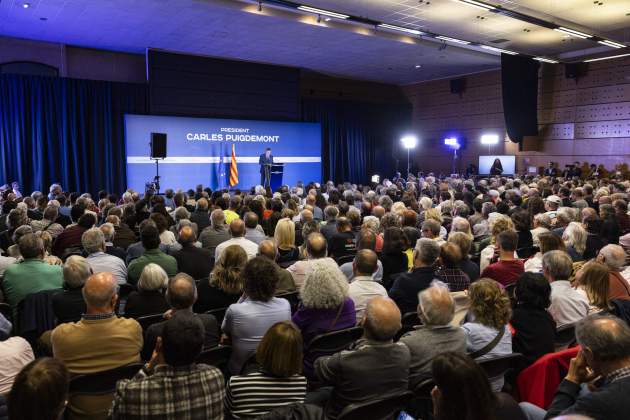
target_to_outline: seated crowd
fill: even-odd
[[[0,341],[0,418],[18,419],[97,418],[127,419],[318,418],[336,419],[359,405],[405,397],[396,409],[420,416],[417,401],[429,401],[429,415],[438,420],[544,419],[573,414],[595,419],[623,419],[630,410],[630,347],[630,181],[586,176],[547,176],[476,178],[399,177],[375,186],[302,184],[273,192],[258,185],[249,191],[167,190],[164,195],[99,192],[97,201],[89,194],[65,193],[59,184],[52,185],[48,196],[37,191],[25,197],[16,189],[2,189],[0,221],[0,274],[1,282]],[[544,406],[533,404],[518,393],[522,377],[561,350],[572,356]],[[121,376],[99,409],[74,397],[73,380],[137,365],[137,370]],[[486,367],[493,361],[513,357],[509,368],[490,374]],[[567,330],[571,335],[562,348],[557,341]]]

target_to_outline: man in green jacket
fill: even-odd
[[[16,318],[18,305],[27,295],[45,290],[56,289],[61,289],[63,285],[63,274],[61,266],[50,265],[43,260],[45,254],[43,240],[34,234],[26,234],[19,240],[19,248],[24,261],[18,264],[14,264],[8,267],[5,271],[3,285],[6,300],[13,310],[14,319]]]
[[[159,250],[160,241],[158,228],[152,223],[144,226],[140,233],[141,239],[145,252],[139,257],[135,259],[129,264],[128,271],[128,282],[135,285],[137,284],[144,267],[150,263],[155,263],[164,269],[169,277],[175,276],[178,271],[177,262],[175,258]]]

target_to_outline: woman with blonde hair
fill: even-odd
[[[563,232],[562,238],[566,246],[566,251],[574,262],[582,261],[584,252],[586,248],[587,233],[580,223],[576,222],[570,222]]]
[[[300,293],[301,303],[297,311],[292,318],[293,322],[299,327],[302,333],[306,351],[304,363],[306,377],[313,378],[313,364],[317,355],[309,353],[308,346],[311,340],[318,335],[328,332],[356,326],[356,315],[354,303],[348,294],[348,281],[332,258],[323,258],[311,261],[312,270],[307,276]]]
[[[589,300],[589,315],[602,312],[609,312],[612,308],[609,298],[610,285],[609,276],[609,270],[607,266],[601,263],[594,261],[586,263],[577,273],[576,278],[578,285],[578,291],[582,291]]]
[[[495,255],[495,244],[497,236],[501,233],[508,230],[515,230],[511,218],[504,215],[498,215],[490,220],[490,229],[491,233],[490,242],[486,247],[482,249],[480,256],[480,271],[483,272],[486,267],[490,264]],[[515,253],[515,258],[518,258],[516,252]]]
[[[512,354],[512,338],[508,325],[511,315],[510,300],[505,292],[496,281],[488,278],[483,278],[471,284],[469,289],[470,309],[467,317],[471,320],[463,324],[462,328],[466,335],[467,350],[472,359],[483,360],[495,356]],[[498,393],[503,386],[504,380],[502,376],[490,379],[494,390]]]
[[[283,321],[275,324],[267,330],[256,350],[256,360],[259,367],[257,371],[242,375],[232,376],[227,383],[226,392],[226,408],[231,414],[233,418],[250,418],[260,416],[278,407],[295,403],[302,403],[305,399],[307,382],[305,377],[301,374],[303,362],[303,340],[299,329],[292,321]]]
[[[278,256],[276,261],[278,264],[291,262],[299,259],[299,252],[298,248],[295,244],[295,223],[289,218],[282,218],[277,222],[274,233],[274,241],[278,250]]]
[[[194,306],[194,311],[199,314],[212,309],[224,308],[238,301],[243,292],[243,281],[241,278],[241,273],[248,260],[245,250],[240,245],[229,245],[221,254],[220,258],[216,263],[207,281],[201,281],[198,286],[198,299]]]

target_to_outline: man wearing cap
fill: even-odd
[[[544,199],[546,213],[545,214],[549,216],[552,222],[555,222],[556,217],[558,208],[562,201],[560,197],[556,195],[551,195]]]

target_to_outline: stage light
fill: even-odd
[[[377,174],[373,175],[372,174],[371,181],[372,182],[378,184],[380,181],[380,176]]]
[[[591,35],[564,27],[557,27],[559,28],[554,28],[555,31],[563,33],[583,39],[592,38],[592,35]]]
[[[297,9],[307,12],[328,16],[341,19],[347,19],[351,16],[343,14],[330,11],[302,5],[302,6],[297,7]]]
[[[30,3],[23,3],[22,6],[25,10],[26,9],[30,7]]]
[[[410,135],[402,138],[401,139],[401,144],[402,142],[404,148],[407,149],[411,149],[416,147],[417,143],[417,137]]]
[[[460,143],[459,143],[457,138],[453,137],[449,137],[451,138],[445,138],[444,140],[444,144],[456,150],[460,148]]]
[[[436,36],[436,39],[438,39],[449,42],[467,45],[471,43],[471,42],[454,38],[449,37],[445,36]]]
[[[621,48],[625,48],[626,46],[626,45],[611,41],[607,40],[602,40],[604,41],[598,41],[599,43],[607,46],[610,47],[618,49]]]
[[[484,45],[482,45],[481,48],[484,49],[496,52],[503,53],[511,55],[518,55],[518,53],[513,51],[502,49],[490,46]]]
[[[489,145],[493,145],[498,144],[499,140],[499,136],[496,134],[483,134],[480,140],[481,144]]]
[[[534,57],[533,59],[538,61],[553,64],[557,64],[558,62],[558,61],[550,59],[549,59],[542,57]]]
[[[617,55],[604,57],[591,59],[587,60],[584,60],[585,63],[594,62],[605,60],[612,59],[620,58],[630,56],[630,54],[620,54],[622,55]]]
[[[383,23],[382,23],[378,25],[379,27],[396,31],[403,32],[415,35],[421,35],[424,33],[418,30],[394,25]]]
[[[493,10],[496,8],[495,7],[484,3],[473,0],[455,0],[460,3],[473,7],[485,10]]]

